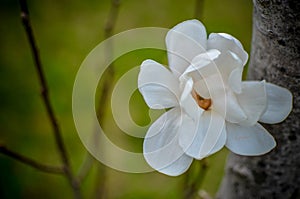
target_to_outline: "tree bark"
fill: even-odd
[[[289,89],[293,95],[293,109],[290,115],[284,122],[274,125],[263,125],[275,138],[277,142],[277,147],[271,152],[266,155],[257,157],[246,157],[230,154],[227,161],[226,172],[218,194],[217,198],[222,199],[248,198],[263,199],[275,198],[282,199],[296,199],[300,198],[300,112],[300,97],[299,93],[300,89],[300,1],[296,0],[253,0],[254,4],[253,21],[253,31],[251,57],[248,75],[248,79],[257,80],[265,79],[266,81]]]

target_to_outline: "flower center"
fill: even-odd
[[[198,105],[200,107],[205,110],[209,109],[209,108],[211,105],[211,99],[205,99],[199,95],[197,94],[195,90],[192,90],[192,94],[191,92],[193,98],[194,98]]]

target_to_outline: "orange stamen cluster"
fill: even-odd
[[[192,95],[195,100],[199,106],[200,107],[205,110],[208,110],[211,105],[211,99],[205,99],[199,95],[197,94],[195,90],[192,90]]]

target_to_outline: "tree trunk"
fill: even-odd
[[[277,142],[277,146],[273,151],[266,155],[257,157],[246,157],[230,154],[228,160],[226,168],[226,172],[217,197],[221,199],[249,198],[262,199],[277,198],[282,199],[296,199],[300,198],[300,115],[300,47],[300,0],[253,0],[254,4],[253,23],[252,47],[250,64],[248,74],[249,79],[256,80],[260,80],[264,79],[268,82],[287,88],[293,93],[293,108],[292,112],[284,122],[274,125],[264,125],[267,130],[274,136]]]

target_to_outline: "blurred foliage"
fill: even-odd
[[[104,38],[103,28],[109,11],[110,1],[106,0],[101,1],[91,0],[85,1],[49,0],[33,1],[28,2],[33,27],[49,86],[51,99],[62,130],[64,139],[69,153],[74,171],[78,169],[84,157],[85,149],[77,135],[72,116],[72,88],[76,73],[85,56]],[[46,114],[41,100],[38,81],[25,33],[21,25],[18,1],[14,0],[0,0],[0,7],[0,104],[1,108],[0,121],[1,128],[0,141],[14,150],[45,163],[59,165],[60,161]],[[72,198],[72,193],[67,182],[64,177],[40,172],[0,154],[0,198]],[[132,28],[148,26],[170,28],[178,23],[194,16],[195,0],[165,0],[161,1],[147,0],[123,0],[121,4],[119,16],[114,32],[116,33]],[[148,198],[180,198],[183,176],[177,177],[169,177],[155,172],[143,174],[130,174],[120,172],[107,168],[107,177],[106,181],[109,198],[123,199]],[[226,32],[235,36],[244,44],[245,49],[249,52],[251,37],[251,19],[252,7],[251,0],[206,0],[204,5],[202,17],[208,32]],[[115,82],[129,69],[140,64],[144,59],[151,58],[159,62],[167,64],[165,52],[153,50],[131,52],[115,62],[116,76]],[[216,192],[223,174],[223,169],[227,152],[224,150],[208,158],[209,169],[204,181],[203,188],[213,196]],[[142,139],[133,138],[123,133],[114,122],[110,110],[107,109],[107,118],[103,127],[110,130],[110,139],[118,145],[129,150],[138,152],[142,151]],[[133,119],[139,124],[144,125],[149,124],[148,109],[144,103],[140,94],[136,92],[131,99],[130,108]],[[84,182],[82,189],[85,198],[92,198],[95,189],[96,167],[94,166]]]

